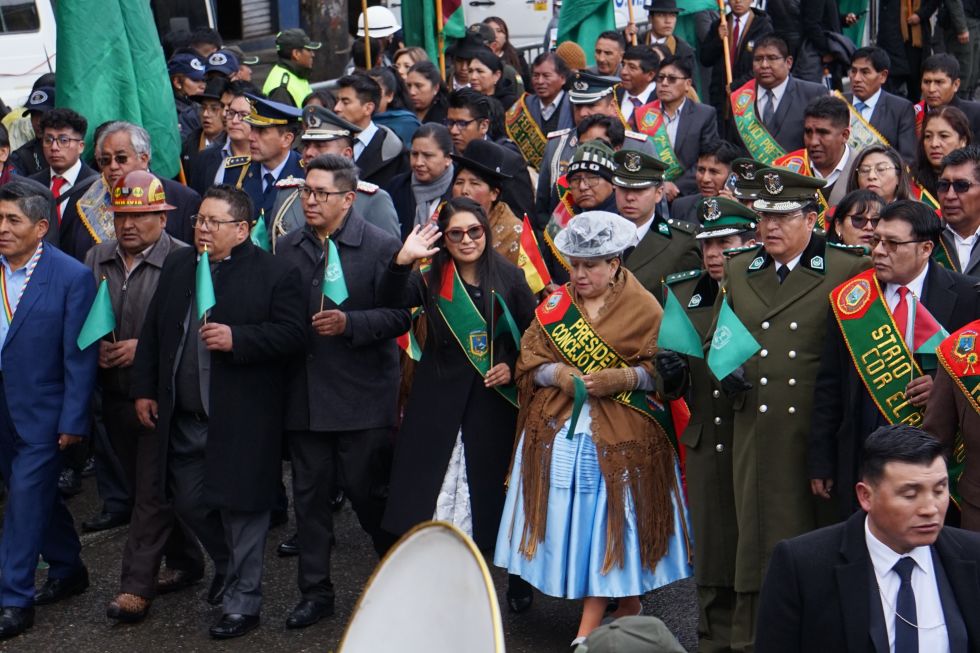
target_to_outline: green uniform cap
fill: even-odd
[[[759,212],[780,213],[791,213],[800,209],[808,204],[816,201],[819,190],[825,186],[825,180],[796,173],[785,168],[772,167],[762,169],[755,174],[756,178],[761,181],[761,189],[753,205],[754,209]]]
[[[342,118],[329,109],[310,104],[303,111],[304,132],[301,141],[328,141],[346,137],[353,141],[357,134],[362,131],[360,127]]]
[[[571,77],[569,88],[569,102],[573,104],[593,104],[605,96],[613,92],[613,86],[620,81],[616,78],[601,76],[583,71],[579,71]]]
[[[700,239],[718,238],[755,230],[760,217],[756,213],[739,202],[722,197],[709,197],[701,200],[698,209],[698,213],[701,218],[702,223],[695,238]]]
[[[574,649],[574,653],[680,653],[685,650],[663,622],[656,617],[640,615],[623,617],[596,629],[588,636],[584,642]]]
[[[735,176],[735,182],[733,193],[737,199],[753,200],[757,198],[761,188],[761,179],[756,176],[758,172],[767,167],[765,164],[750,158],[737,158],[732,163],[732,172]]]
[[[668,166],[653,156],[637,150],[620,150],[614,154],[613,159],[616,165],[612,181],[614,185],[626,188],[639,189],[647,188],[661,183]]]

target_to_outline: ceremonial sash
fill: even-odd
[[[110,203],[109,190],[104,178],[100,176],[100,178],[93,182],[76,203],[77,211],[80,221],[97,245],[98,244],[115,238],[113,213],[110,209]]]
[[[910,403],[905,394],[905,388],[910,381],[921,376],[922,372],[897,327],[873,271],[867,270],[840,285],[830,293],[830,302],[853,363],[863,383],[882,415],[890,424],[903,423],[919,427],[924,419],[921,411]]]
[[[974,321],[955,332],[944,340],[936,350],[938,359],[957,387],[965,396],[973,410],[980,412],[980,355],[977,350],[977,339],[980,332],[980,321]],[[965,466],[966,451],[961,432],[958,433],[954,441],[952,456],[948,463],[950,479],[950,492],[953,499],[959,504],[959,494],[956,488]]]
[[[464,354],[482,378],[485,377],[492,366],[490,358],[490,343],[486,321],[471,299],[457,272],[455,264],[451,261],[444,267],[441,287],[436,299],[436,306]],[[518,406],[516,386],[512,385],[493,387],[501,396],[514,406]]]
[[[539,169],[542,161],[547,139],[540,127],[531,115],[526,103],[527,93],[524,93],[507,112],[505,116],[505,128],[508,135],[517,145],[528,162],[534,169]]]
[[[768,165],[772,165],[774,160],[786,154],[784,150],[755,115],[755,105],[757,93],[755,80],[751,80],[730,95],[730,101],[736,128],[744,144],[753,158]]]
[[[772,164],[774,167],[783,167],[802,175],[810,176],[814,176],[806,149],[803,148],[784,155],[776,159]],[[817,226],[822,229],[826,229],[826,213],[829,208],[828,204],[822,193],[817,192],[817,200],[821,209],[818,215]]]
[[[604,369],[626,368],[630,366],[615,350],[598,335],[574,301],[566,286],[563,286],[537,307],[535,314],[538,322],[565,361],[585,375]],[[666,437],[678,459],[682,458],[677,436],[683,429],[690,414],[683,399],[662,404],[658,401],[655,394],[634,390],[609,396],[615,401],[642,414],[653,422]]]
[[[932,259],[945,268],[957,272],[961,272],[958,257],[951,255],[944,241],[940,238],[938,244],[933,250]]]
[[[11,326],[16,308],[14,304],[9,296],[6,281],[6,266],[0,263],[0,300],[2,300],[3,314],[3,318],[7,326]],[[43,241],[39,243],[37,248],[25,266],[25,278],[18,295],[16,301],[18,305],[30,281],[43,252]]]
[[[665,163],[668,167],[664,174],[666,180],[671,181],[683,174],[683,168],[671,144],[665,123],[660,101],[655,100],[633,110],[637,129],[648,136],[655,149],[656,158]]]
[[[839,91],[834,90],[833,95],[844,101],[848,108],[850,113],[850,137],[848,141],[848,145],[855,150],[859,152],[865,148],[872,145],[879,144],[890,148],[890,143],[883,137]]]
[[[570,272],[570,267],[564,256],[555,248],[554,239],[560,231],[564,229],[575,214],[575,211],[566,175],[561,175],[556,183],[559,200],[547,224],[543,234],[546,243],[549,247],[557,260],[566,270]]]
[[[921,136],[922,125],[927,111],[924,100],[914,104],[916,137]]]

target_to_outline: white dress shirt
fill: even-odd
[[[841,158],[837,163],[834,169],[825,178],[822,174],[816,167],[815,165],[811,165],[811,169],[815,177],[827,180],[827,187],[833,186],[836,182],[844,170],[850,157],[851,151],[848,145],[845,144],[845,148]]]
[[[686,98],[684,98],[674,113],[673,117],[669,116],[665,108],[664,107],[663,113],[664,121],[670,144],[673,148],[675,146],[676,138],[681,112],[686,102]]]
[[[283,170],[289,158],[288,151],[282,160],[275,168],[269,169],[263,164],[260,165],[260,171],[262,179],[262,186],[263,194],[267,189],[267,185],[266,174],[272,174],[274,180],[278,181]]]
[[[777,271],[784,266],[788,268],[791,273],[799,263],[802,257],[803,253],[802,251],[792,259],[784,264],[775,261],[775,267]]]
[[[633,95],[628,92],[624,94],[620,107],[624,120],[629,120],[633,113],[635,107],[630,98],[638,98],[640,107],[641,106],[651,101],[656,87],[656,82],[651,82],[646,88],[637,95]]]
[[[869,121],[875,109],[877,103],[881,96],[882,89],[880,89],[867,99],[864,101],[865,107],[860,110],[860,114],[865,120]],[[855,96],[853,98],[853,104],[856,106],[861,100]]]
[[[366,128],[357,135],[354,141],[353,151],[354,161],[358,159],[379,129],[379,128],[372,120]]]
[[[911,577],[911,585],[915,595],[916,613],[915,621],[918,627],[919,652],[944,653],[949,651],[949,641],[930,546],[921,546],[906,554],[916,562]],[[895,650],[895,608],[901,580],[899,575],[893,568],[900,558],[904,556],[897,553],[874,536],[869,527],[869,516],[865,522],[865,539],[874,570],[886,626],[890,652]]]
[[[973,234],[965,238],[959,235],[957,232],[947,225],[946,229],[952,236],[961,270],[966,270],[968,266],[977,237],[980,232],[980,228]]]
[[[767,99],[767,94],[770,90],[773,94],[774,98],[773,115],[777,111],[782,98],[784,96],[789,80],[789,75],[785,80],[774,88],[767,90],[760,86],[757,87],[757,115],[760,119],[764,115],[765,103]]]
[[[747,27],[747,23],[749,15],[751,10],[741,16],[736,16],[733,14],[728,14],[729,25],[728,27],[730,36],[734,39],[736,23],[738,27],[738,42],[733,42],[731,47],[736,52],[738,48],[738,44],[744,40]]]
[[[650,230],[654,221],[655,214],[654,212],[643,224],[636,227],[638,242],[640,243]]]
[[[907,284],[904,284],[910,291],[907,297],[908,307],[909,311],[907,315],[912,316],[912,301],[921,301],[925,282],[928,271],[928,264],[926,264],[917,276]],[[893,314],[900,298],[898,290],[902,285],[894,283],[887,283],[884,291],[886,303]],[[912,319],[908,319],[906,326],[906,333],[902,335],[907,343],[912,343],[913,339],[914,323]]]
[[[542,103],[541,110],[542,117],[545,121],[549,120],[558,109],[561,101],[564,96],[564,91],[560,90],[558,94],[554,98],[551,103],[546,105]]]

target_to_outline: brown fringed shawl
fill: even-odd
[[[679,505],[683,502],[674,473],[675,455],[659,425],[644,415],[607,397],[589,397],[593,440],[597,448],[599,463],[607,488],[607,544],[601,573],[624,563],[627,489],[635,511],[643,564],[651,570],[666,553],[673,530],[672,493]],[[572,412],[572,399],[555,387],[534,386],[533,377],[539,365],[565,362],[537,319],[522,337],[521,354],[515,372],[521,408],[518,419],[518,434],[523,430],[522,475],[524,498],[525,525],[520,550],[531,559],[545,536],[553,440]],[[588,319],[595,332],[631,366],[641,365],[654,376],[652,360],[663,311],[659,304],[629,271],[622,268],[597,319]]]

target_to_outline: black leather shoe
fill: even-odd
[[[122,526],[130,522],[130,514],[126,513],[118,513],[102,511],[91,519],[82,522],[82,529],[87,532],[94,532],[106,530]]]
[[[29,607],[25,608],[19,607],[4,607],[0,612],[0,639],[6,639],[14,637],[24,632],[33,626],[34,620],[34,607]]]
[[[225,576],[216,574],[215,575],[209,588],[206,599],[208,603],[214,606],[221,604],[225,590]]]
[[[165,594],[180,591],[197,583],[203,579],[204,574],[203,570],[193,572],[185,570],[175,569],[166,569],[159,574],[157,582],[157,590],[158,594]]]
[[[291,557],[299,555],[300,549],[298,543],[298,533],[293,533],[289,538],[281,543],[277,548],[277,553],[279,557]]]
[[[58,487],[61,494],[67,497],[75,496],[82,492],[82,484],[81,475],[75,470],[70,468],[62,470],[58,483]]]
[[[518,614],[526,611],[532,606],[534,595],[532,586],[528,582],[516,575],[510,574],[508,577],[507,602],[511,612]]]
[[[145,619],[148,614],[152,601],[136,595],[123,593],[117,596],[109,603],[106,609],[106,614],[107,618],[126,623],[137,623]]]
[[[35,605],[46,605],[55,603],[75,595],[83,593],[89,587],[89,576],[86,568],[82,566],[76,574],[67,578],[48,579],[36,594],[34,601]]]
[[[240,637],[246,634],[250,631],[258,627],[260,619],[258,615],[228,614],[224,614],[218,622],[209,629],[210,636],[216,639],[230,639]]]
[[[320,621],[322,618],[332,616],[334,612],[334,608],[333,601],[318,601],[310,599],[303,599],[299,603],[291,612],[286,621],[287,628],[295,629],[308,627]]]

